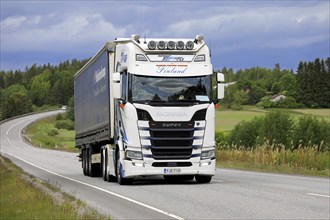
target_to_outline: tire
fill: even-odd
[[[101,167],[102,177],[104,181],[108,181],[109,177],[107,169],[107,163],[108,165],[107,160],[108,162],[107,150],[105,149],[106,150],[102,150],[101,157]]]
[[[118,150],[116,157],[116,172],[117,180],[118,184],[123,185],[127,185],[132,184],[133,180],[133,179],[124,178],[122,175],[122,169],[120,161],[119,151]]]
[[[101,173],[101,165],[99,163],[95,164],[92,164],[92,158],[93,150],[90,146],[90,148],[88,148],[88,164],[89,176],[92,177],[100,177]]]
[[[201,184],[206,183],[210,183],[210,182],[212,178],[212,176],[202,175],[196,175],[195,178],[197,183]]]
[[[84,149],[82,151],[82,163],[83,173],[86,177],[88,174],[87,169],[88,171],[87,160],[87,151],[88,150]]]

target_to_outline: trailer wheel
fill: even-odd
[[[118,150],[116,157],[116,168],[117,182],[121,185],[127,185],[132,184],[133,180],[133,179],[124,178],[122,175],[122,169],[120,161],[119,151]]]
[[[212,178],[212,176],[202,175],[196,175],[195,178],[197,183],[201,183],[199,184],[206,183],[210,183],[210,182]]]

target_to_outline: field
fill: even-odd
[[[265,114],[265,111],[245,110],[237,111],[227,110],[223,110],[221,111],[216,111],[215,122],[216,131],[227,132],[228,132],[233,129],[235,125],[244,120],[248,121],[249,120],[253,119],[255,117],[260,116]]]
[[[216,110],[215,123],[216,131],[220,131],[226,133],[233,129],[235,125],[244,120],[249,121],[255,117],[264,115],[267,111],[266,110],[253,107],[245,107],[244,109],[239,111],[227,110]],[[324,119],[326,121],[330,122],[330,109],[269,109],[269,111],[280,110],[287,113],[291,114],[295,118],[300,117],[306,115],[311,115],[316,117],[320,119],[320,120]]]

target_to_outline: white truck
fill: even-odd
[[[214,122],[215,110],[218,100],[224,97],[223,74],[217,73],[217,99],[213,99],[212,90],[212,80],[213,70],[210,58],[210,52],[204,41],[202,36],[198,35],[193,39],[166,39],[142,38],[138,35],[132,35],[131,38],[118,38],[111,42],[107,42],[90,61],[75,74],[74,87],[76,145],[81,151],[79,156],[82,163],[83,173],[88,176],[102,176],[105,181],[117,180],[119,184],[133,183],[134,178],[155,175],[162,175],[165,179],[182,178],[193,180],[194,177],[198,183],[209,183],[215,172],[215,127]]]

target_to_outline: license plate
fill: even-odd
[[[179,168],[164,168],[164,174],[177,174],[181,173],[181,169]]]

